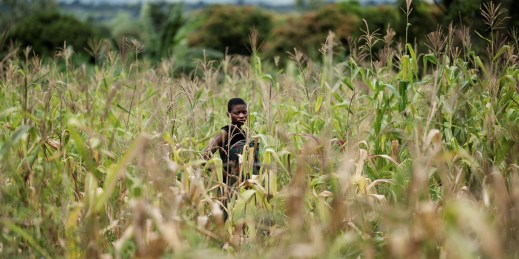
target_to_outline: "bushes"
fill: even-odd
[[[180,32],[185,27],[188,22],[186,17],[182,14],[182,5],[178,4],[165,4],[151,3],[146,5],[144,16],[140,19],[142,19],[146,29],[145,45],[147,49],[149,56],[155,60],[155,61],[170,56],[172,49],[180,43]]]
[[[359,17],[367,21],[370,31],[378,30],[383,34],[388,25],[394,28],[400,23],[399,18],[399,10],[393,6],[389,6],[381,5],[382,6],[370,7],[365,7],[359,15]]]
[[[62,14],[55,12],[44,12],[42,13],[35,13],[20,20],[10,32],[7,37],[7,41],[14,41],[20,43],[22,47],[31,46],[35,53],[39,55],[53,55],[56,50],[64,46],[65,41],[68,46],[72,46],[76,52],[83,52],[87,45],[88,39],[94,37],[94,33],[91,27],[79,21],[72,16]]]
[[[196,33],[189,38],[189,45],[193,46],[211,48],[223,52],[227,50],[229,54],[249,55],[251,53],[249,36],[252,28],[258,31],[259,37],[259,42],[262,42],[266,36],[270,34],[272,25],[272,18],[270,14],[257,8],[251,7],[221,6],[213,6],[201,12],[201,15],[205,16],[205,21],[200,27]]]
[[[309,12],[305,13],[300,16],[294,16],[288,17],[284,23],[274,30],[270,43],[266,46],[265,51],[271,56],[277,55],[286,56],[286,52],[291,52],[296,48],[311,57],[316,58],[319,54],[318,50],[325,41],[329,31],[334,32],[340,41],[344,42],[347,37],[355,32],[360,20],[359,18],[353,15],[345,15],[333,5],[328,5],[315,12]]]
[[[274,30],[271,41],[266,49],[270,56],[277,55],[286,56],[287,51],[292,52],[295,47],[312,58],[316,58],[319,54],[318,50],[325,41],[329,31],[335,32],[336,40],[348,51],[348,43],[347,39],[350,37],[357,37],[363,33],[360,29],[365,27],[361,22],[362,18],[366,20],[371,31],[378,30],[383,31],[390,24],[394,27],[398,22],[398,16],[397,9],[391,6],[361,7],[357,4],[353,3],[343,3],[337,4],[327,5],[316,11],[303,13],[304,14],[287,18],[284,23]]]
[[[54,10],[57,6],[56,0],[0,0],[0,26],[11,26],[19,21],[24,18],[35,13],[39,13],[51,10]]]
[[[410,25],[408,33],[408,43],[412,43],[420,40],[426,35],[431,32],[435,31],[442,23],[441,14],[440,10],[436,7],[432,5],[425,3],[425,1],[420,1],[416,0],[411,3],[411,10],[408,21]],[[400,16],[400,21],[396,27],[396,31],[399,36],[403,42],[405,38],[407,25],[406,20],[406,15],[403,11],[397,12]],[[405,0],[399,0],[399,8],[402,10],[406,10],[406,5]]]

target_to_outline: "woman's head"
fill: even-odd
[[[246,122],[248,115],[247,106],[244,100],[240,98],[233,98],[229,100],[228,105],[228,113],[231,119],[231,123],[235,125],[242,126]]]

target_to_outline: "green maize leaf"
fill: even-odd
[[[494,56],[492,60],[494,62],[503,55],[505,51],[509,52],[511,49],[512,48],[508,45],[503,45],[505,46],[502,46]]]
[[[256,193],[257,191],[254,189],[248,189],[250,190],[246,190],[241,193],[236,201],[236,203],[233,210],[233,219],[238,219],[244,216],[245,212],[246,206],[252,198]]]
[[[217,157],[214,157],[209,160],[208,160],[206,165],[205,165],[204,169],[207,169],[210,164],[213,164],[215,167],[217,179],[218,183],[223,184],[223,163],[221,159]]]
[[[26,126],[20,126],[13,134],[10,139],[7,140],[0,148],[0,159],[4,159],[3,158],[7,153],[11,147],[11,146],[15,145],[19,142],[22,137],[26,136],[26,135],[30,128]]]
[[[97,173],[96,165],[93,159],[92,155],[76,128],[84,127],[77,120],[73,119],[69,121],[69,125],[68,130],[76,148],[85,164],[88,170],[93,173]]]
[[[314,109],[314,112],[317,113],[320,109],[322,105],[324,97],[323,95],[319,95],[316,102]]]
[[[409,82],[405,81],[400,81],[399,84],[399,88],[398,88],[400,96],[399,108],[399,112],[403,112],[407,106],[408,102],[407,91],[409,84]]]
[[[474,31],[479,37],[489,43],[493,43],[491,42],[493,41],[485,37],[477,31]]]
[[[108,167],[107,176],[104,183],[103,190],[102,194],[98,198],[95,205],[94,210],[96,212],[100,211],[106,204],[113,193],[115,189],[117,181],[125,175],[126,169],[132,160],[139,154],[140,154],[150,139],[147,135],[141,135],[130,147],[118,163],[112,165],[109,169]]]

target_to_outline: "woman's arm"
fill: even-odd
[[[203,159],[208,160],[211,158],[212,154],[214,154],[219,148],[223,147],[223,143],[225,143],[226,135],[227,135],[226,131],[222,130],[221,132],[212,139],[208,146],[204,151],[202,154]]]

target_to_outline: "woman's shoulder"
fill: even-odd
[[[220,129],[227,132],[228,132],[230,127],[229,125],[225,125],[225,126]]]
[[[232,125],[226,125],[220,129],[226,132],[229,132],[231,129],[234,133],[234,131],[238,131],[242,132],[244,131],[237,126],[235,125],[230,124]]]

